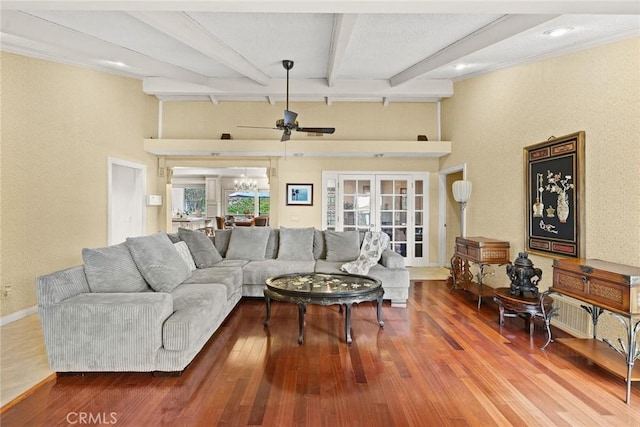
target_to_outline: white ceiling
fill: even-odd
[[[204,1],[28,0],[6,1],[1,2],[0,40],[2,50],[97,69],[141,79],[144,91],[164,100],[196,99],[217,102],[229,100],[261,100],[272,103],[284,100],[286,72],[280,62],[291,58],[296,63],[291,72],[291,100],[324,102],[355,101],[378,102],[431,101],[452,95],[454,81],[498,69],[640,35],[640,2],[636,0],[609,1],[551,0],[438,1],[434,0],[382,1],[351,0],[337,1],[298,0]],[[573,29],[563,37],[549,37],[543,32],[567,26]]]

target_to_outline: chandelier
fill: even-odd
[[[242,174],[240,180],[236,179],[234,182],[234,190],[237,192],[253,192],[257,190],[257,180],[248,179],[246,176],[246,168],[245,170],[245,174]]]

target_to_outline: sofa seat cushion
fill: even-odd
[[[375,278],[381,281],[385,289],[398,287],[403,288],[409,288],[409,271],[405,268],[387,268],[380,264],[377,264],[370,268],[367,276]],[[338,273],[345,274],[345,272],[341,270],[342,262],[331,262],[324,260],[318,260],[317,259],[315,273],[336,274]]]
[[[316,260],[315,270],[313,270],[317,273],[332,274],[344,274],[344,272],[340,270],[341,266],[345,263],[341,262],[334,262],[328,261],[321,259]]]
[[[197,345],[201,337],[208,332],[213,319],[223,313],[226,300],[226,287],[221,284],[183,284],[172,290],[174,313],[163,323],[163,333],[162,338],[163,346],[166,350],[183,351]]]
[[[242,267],[248,263],[250,262],[247,260],[228,260],[226,259],[217,264],[212,268],[229,267]]]
[[[409,271],[405,268],[387,268],[379,264],[371,267],[367,275],[368,276],[378,279],[383,283],[385,289],[392,288],[409,288],[410,279],[409,276]]]
[[[223,284],[226,289],[226,298],[230,298],[232,296],[241,292],[243,275],[241,267],[209,267],[211,268],[198,269],[194,271],[191,277],[186,280],[183,284]]]
[[[253,284],[264,285],[268,278],[284,274],[314,272],[315,261],[291,261],[269,260],[262,261],[252,261],[243,267],[243,284]]]

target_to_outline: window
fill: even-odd
[[[205,185],[182,185],[180,186],[174,186],[172,190],[172,215],[175,216],[179,214],[183,214],[187,215],[200,213],[204,215],[206,213],[205,190]]]
[[[261,189],[257,192],[238,192],[227,190],[226,203],[226,215],[269,215],[270,211],[270,195],[268,189]]]

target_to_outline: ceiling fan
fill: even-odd
[[[298,115],[296,112],[289,110],[289,70],[293,69],[294,62],[291,60],[283,60],[282,63],[287,72],[286,89],[286,108],[284,111],[284,118],[276,120],[276,126],[273,128],[266,128],[268,129],[283,130],[281,141],[289,141],[292,131],[325,134],[332,134],[335,132],[335,128],[321,127],[300,127],[296,119]],[[263,128],[265,127],[247,126],[240,126],[238,127],[251,128]]]

